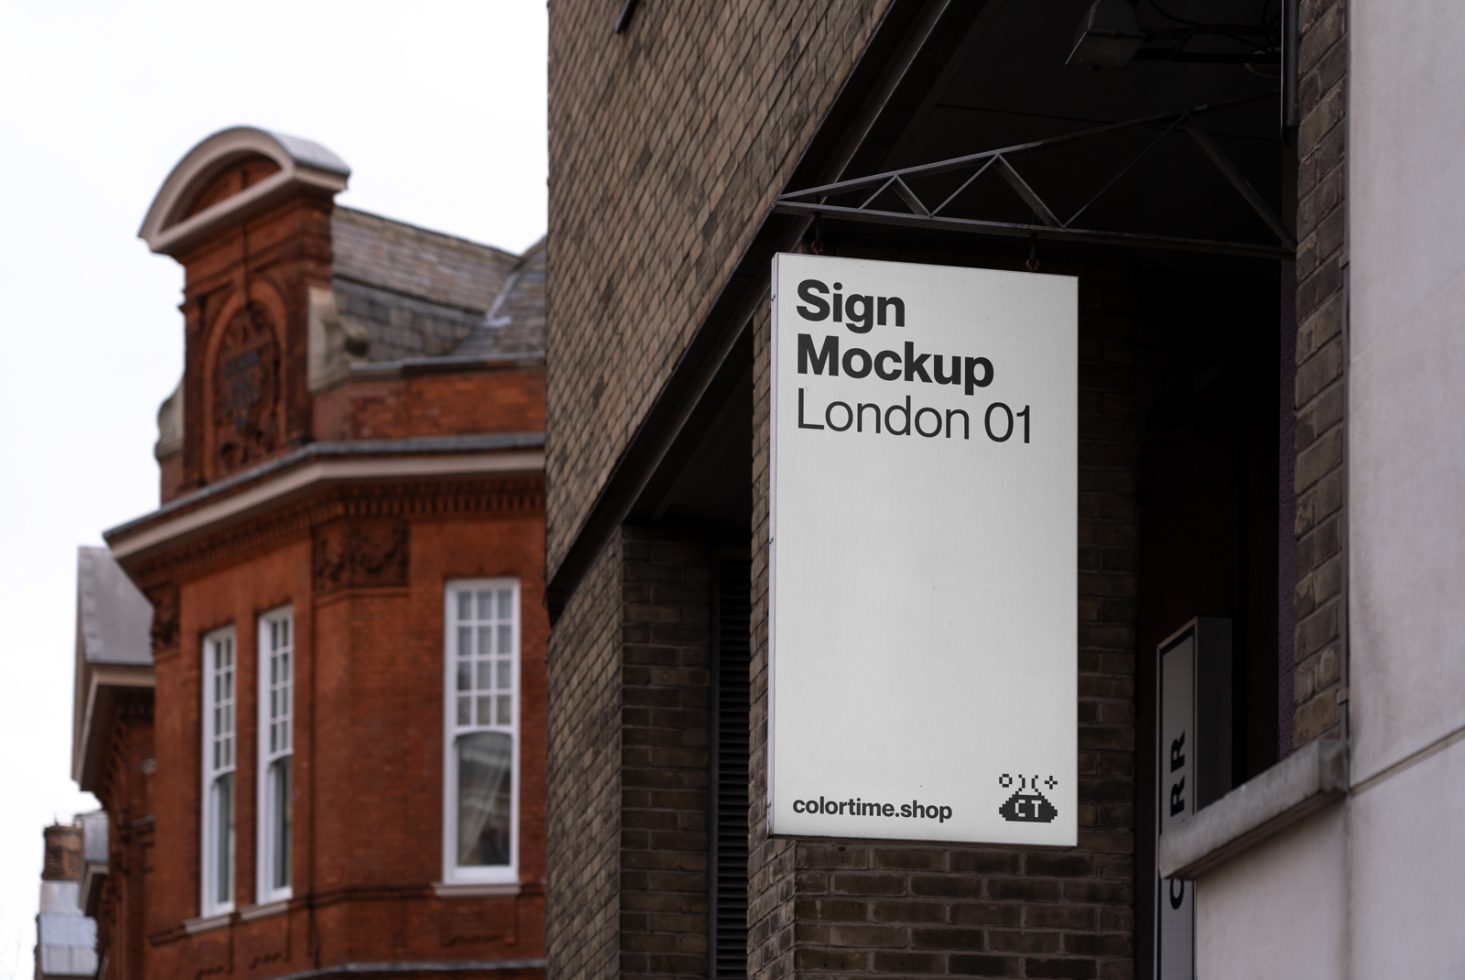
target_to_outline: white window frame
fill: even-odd
[[[521,624],[522,619],[520,582],[516,577],[447,580],[444,589],[444,705],[442,841],[444,883],[501,884],[518,883],[519,812],[522,777],[520,727],[522,678]],[[458,596],[464,592],[504,588],[511,591],[511,725],[457,724]],[[511,735],[510,861],[504,866],[462,866],[457,863],[458,820],[458,772],[455,745],[457,736],[477,731],[500,731]]]
[[[288,759],[293,796],[293,728],[295,697],[294,686],[296,638],[292,607],[285,606],[259,615],[257,622],[258,725],[257,729],[256,844],[256,903],[260,905],[289,899],[292,893],[290,867],[294,843],[293,820],[286,820],[291,828],[285,867],[286,885],[274,888],[276,837],[276,797],[270,774],[272,764]],[[272,680],[272,657],[284,654],[286,678]],[[274,628],[283,624],[286,635],[285,641],[279,648],[273,645]],[[274,723],[283,723],[283,748],[271,739]],[[283,800],[286,818],[291,816],[291,799]]]
[[[237,812],[238,780],[233,777],[230,798],[227,868],[215,861],[219,853],[217,800],[213,791],[216,782],[225,776],[236,777],[238,745],[238,651],[234,627],[230,625],[207,633],[202,637],[201,676],[202,738],[200,811],[201,817],[201,917],[209,917],[230,913],[234,910],[235,870],[237,863],[237,831],[233,819]],[[228,650],[227,700],[218,696],[220,652]],[[222,902],[216,898],[222,875],[226,875],[228,900]],[[222,753],[221,757],[214,755],[217,747]]]

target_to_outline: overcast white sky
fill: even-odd
[[[0,834],[0,977],[30,977],[44,825],[96,805],[69,780],[76,546],[101,542],[100,532],[157,505],[156,408],[178,379],[182,359],[181,272],[172,260],[150,254],[135,234],[153,194],[174,163],[201,138],[228,125],[251,124],[317,140],[345,159],[354,172],[340,202],[519,252],[542,235],[546,224],[546,0],[427,0],[417,3],[258,0],[244,5],[193,0],[14,0],[0,5],[0,431]]]

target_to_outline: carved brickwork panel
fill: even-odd
[[[213,443],[216,472],[226,473],[260,461],[275,452],[280,436],[280,347],[274,327],[265,311],[258,304],[249,304],[235,313],[226,325],[215,355],[211,374]]]
[[[174,649],[178,643],[179,617],[179,591],[176,586],[169,585],[149,590],[146,594],[153,607],[153,617],[150,630],[151,641],[155,655],[159,652]]]
[[[336,523],[322,528],[316,533],[313,544],[313,578],[316,595],[322,595],[347,588],[405,587],[408,577],[409,532],[407,524],[402,521],[360,523]]]

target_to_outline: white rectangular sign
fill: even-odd
[[[1076,845],[1077,280],[1070,277],[781,253],[773,267],[769,777],[770,824],[774,834],[1053,845]]]

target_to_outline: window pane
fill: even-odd
[[[483,691],[492,689],[493,685],[493,679],[491,671],[493,663],[491,660],[481,660],[477,662],[477,682],[476,686],[478,690]]]
[[[478,606],[477,613],[479,619],[491,619],[493,615],[491,604],[492,594],[487,591],[482,591],[477,593],[477,602]]]
[[[233,889],[234,828],[233,823],[233,774],[227,774],[216,779],[213,785],[215,796],[215,892],[214,899],[216,903],[223,904],[231,901]]]
[[[509,735],[497,732],[477,732],[462,736],[457,741],[458,781],[457,864],[465,867],[504,866],[510,864],[513,743]]]
[[[473,652],[472,639],[472,631],[471,627],[459,627],[458,632],[458,642],[457,657],[464,658],[471,656]]]
[[[472,597],[470,592],[462,591],[457,594],[457,618],[461,621],[472,619]]]
[[[478,643],[477,650],[480,655],[488,654],[494,652],[492,644],[491,628],[488,626],[479,626],[477,632],[477,637]]]
[[[480,696],[477,698],[476,715],[476,724],[483,726],[494,724],[492,713],[492,696]]]
[[[500,690],[510,690],[512,686],[511,675],[512,661],[506,658],[497,660],[497,688]]]
[[[500,625],[497,629],[497,652],[506,655],[512,653],[511,640],[511,627],[506,624]]]
[[[511,606],[512,594],[512,590],[508,589],[504,589],[497,592],[498,608],[498,618],[504,620],[508,620],[512,618],[512,610]]]
[[[287,757],[275,762],[271,767],[273,816],[273,843],[271,887],[275,889],[286,888],[290,883],[291,810],[291,759]]]
[[[457,691],[469,691],[472,687],[471,666],[471,661],[465,660],[460,660],[457,664]]]
[[[465,696],[461,696],[457,698],[457,711],[456,716],[458,725],[467,725],[471,724],[471,705],[469,697]]]
[[[506,694],[497,696],[496,723],[500,725],[508,725],[512,724],[511,704],[511,697]]]

